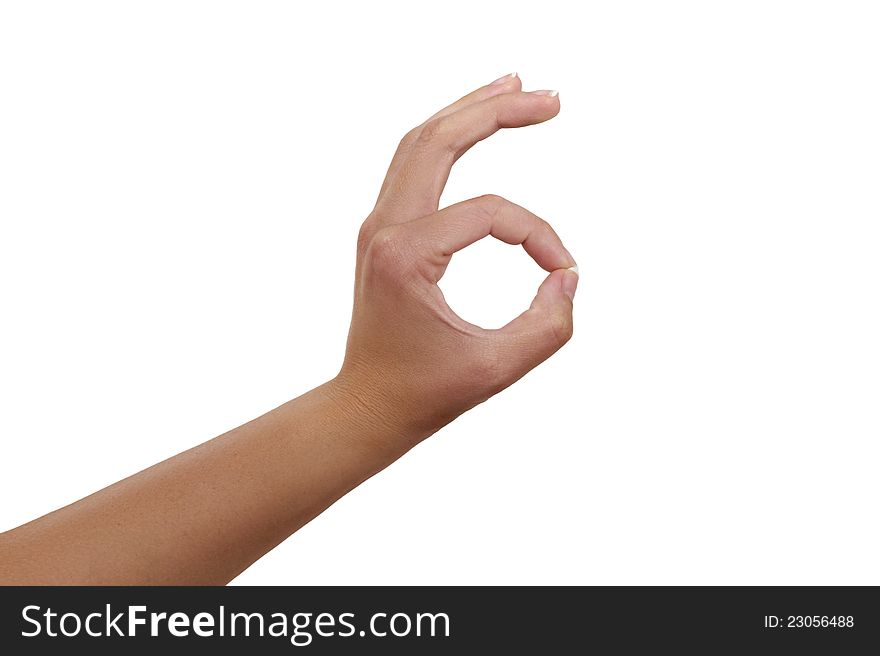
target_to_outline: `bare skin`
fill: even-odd
[[[248,423],[49,514],[0,535],[0,584],[225,584],[354,487],[381,470],[462,413],[501,391],[558,350],[572,335],[572,301],[577,283],[573,259],[549,225],[524,209],[496,196],[484,196],[438,210],[440,196],[454,162],[470,147],[500,129],[536,124],[554,117],[560,109],[558,97],[546,91],[522,92],[520,79],[513,74],[468,94],[406,134],[395,154],[375,207],[361,227],[358,239],[354,307],[344,363],[336,378]],[[488,235],[523,247],[548,274],[529,309],[500,330],[486,330],[462,320],[448,307],[437,284],[453,253]]]

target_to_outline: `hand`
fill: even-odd
[[[571,303],[577,282],[573,260],[549,225],[526,210],[496,196],[484,196],[437,211],[440,195],[454,161],[475,143],[503,127],[518,127],[545,121],[559,112],[559,99],[547,92],[521,93],[519,78],[508,76],[461,99],[406,135],[397,151],[373,212],[363,224],[358,241],[354,309],[345,360],[338,377],[235,429],[0,536],[0,584],[181,584],[200,585],[226,583],[340,497],[449,421],[514,382],[562,346],[572,333]],[[489,234],[510,244],[520,244],[549,273],[530,308],[502,329],[484,330],[461,319],[448,307],[437,284],[455,252]]]
[[[503,128],[531,125],[553,118],[561,108],[556,94],[548,91],[522,92],[520,79],[514,74],[474,91],[431,117],[403,138],[392,161],[374,210],[363,224],[358,238],[354,309],[344,363],[336,382],[357,408],[385,426],[393,447],[409,448],[461,414],[510,385],[566,344],[572,333],[572,303],[578,279],[575,262],[549,224],[523,208],[495,195],[482,196],[438,210],[438,202],[454,162],[476,143]],[[486,330],[461,319],[448,306],[438,285],[454,253],[489,235],[510,244],[519,244],[548,274],[529,309],[501,329]]]

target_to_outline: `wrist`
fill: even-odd
[[[350,427],[350,433],[359,446],[390,460],[396,459],[434,431],[428,430],[404,412],[401,402],[391,390],[382,384],[379,377],[366,375],[345,367],[338,375],[323,386],[326,396],[333,405],[335,413]]]

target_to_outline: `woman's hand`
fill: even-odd
[[[475,91],[432,116],[401,139],[374,209],[364,223],[358,239],[354,309],[344,364],[335,384],[356,411],[384,427],[392,450],[408,449],[462,413],[510,385],[566,344],[572,333],[572,301],[578,281],[575,262],[549,224],[527,210],[495,195],[485,195],[438,210],[438,203],[453,164],[469,148],[503,128],[532,125],[553,118],[560,110],[558,95],[549,91],[521,92],[521,81],[514,73]],[[509,244],[519,244],[548,273],[529,309],[501,329],[487,330],[463,320],[449,308],[438,285],[453,254],[489,234]]]
[[[484,196],[437,211],[439,198],[453,162],[475,143],[503,127],[518,127],[545,121],[559,112],[558,98],[548,92],[521,93],[519,78],[510,75],[461,99],[406,135],[396,153],[375,209],[363,225],[358,243],[354,310],[345,361],[338,377],[243,425],[32,522],[0,535],[0,584],[224,584],[344,494],[461,413],[511,384],[562,346],[572,334],[571,303],[577,282],[572,259],[548,224],[527,211],[499,197]],[[549,273],[530,309],[500,330],[485,330],[461,320],[446,304],[437,285],[454,252],[489,234],[509,243],[520,244]]]

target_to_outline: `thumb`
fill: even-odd
[[[494,336],[497,361],[502,363],[505,387],[511,384],[556,352],[571,338],[573,330],[572,310],[574,297],[579,277],[575,266],[570,269],[558,269],[549,274],[539,288],[530,308],[496,332]]]

